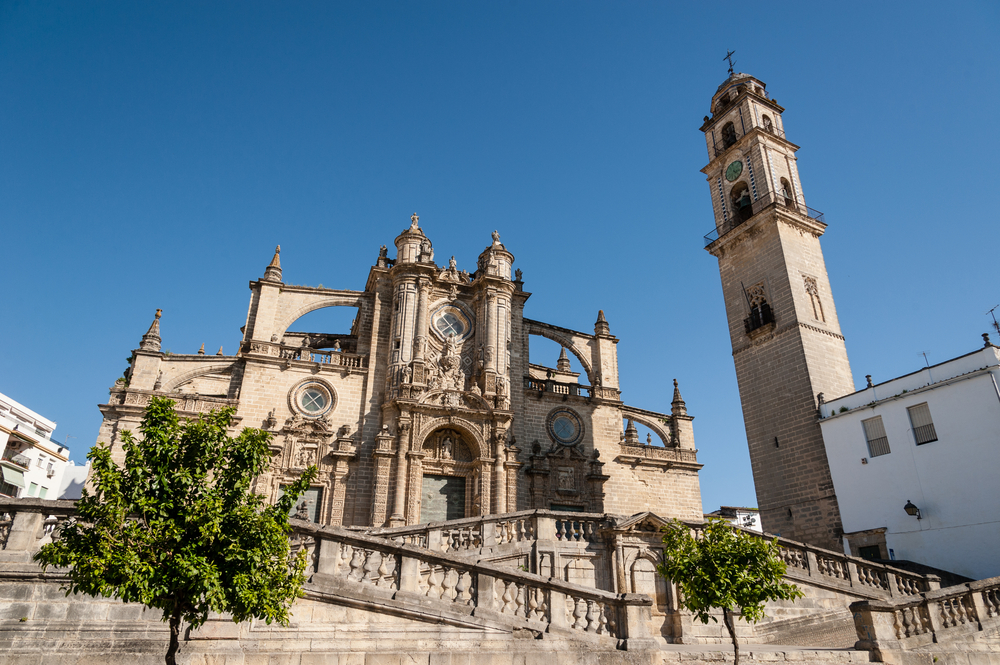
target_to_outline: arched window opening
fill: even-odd
[[[582,385],[589,385],[590,381],[586,371],[575,354],[568,349],[564,349],[558,342],[536,335],[529,335],[529,373],[532,378],[542,381],[547,380],[552,380],[558,383],[578,383]],[[578,374],[574,381],[573,373]]]
[[[356,338],[351,334],[358,312],[357,307],[326,307],[307,313],[292,323],[280,341],[286,346],[339,351],[350,353],[356,353]]]
[[[774,317],[770,306],[766,299],[766,295],[763,283],[758,283],[746,289],[744,293],[749,309],[749,316],[744,319],[745,331],[748,334],[767,324],[774,323]]]
[[[795,207],[795,202],[793,194],[793,190],[787,179],[781,177],[780,182],[780,195],[783,202],[787,207]]]
[[[752,206],[752,202],[748,186],[745,182],[738,182],[732,189],[730,193],[735,224],[739,224],[747,220],[753,215]]]
[[[732,122],[727,122],[722,129],[722,136],[724,147],[727,148],[735,143],[737,139],[735,127]]]
[[[774,129],[772,121],[770,117],[765,114],[762,119],[763,121],[763,126],[764,130],[770,133],[774,134]]]

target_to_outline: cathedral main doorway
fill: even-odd
[[[457,476],[428,475],[423,476],[420,518],[420,523],[435,522],[464,518],[466,502],[466,478]]]

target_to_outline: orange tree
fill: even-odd
[[[315,467],[308,468],[274,505],[267,505],[264,497],[251,491],[252,480],[269,465],[269,433],[246,427],[235,438],[228,435],[234,409],[228,408],[182,422],[169,399],[152,398],[140,426],[140,440],[126,430],[122,435],[125,458],[122,468],[113,463],[109,446],[98,445],[87,454],[92,463],[91,491],[85,490],[77,505],[78,517],[63,528],[59,539],[43,547],[34,558],[44,566],[68,568],[69,584],[66,592],[111,597],[161,610],[170,628],[170,644],[164,660],[169,665],[175,665],[182,620],[194,628],[204,624],[210,612],[230,612],[235,623],[255,618],[287,624],[292,601],[301,593],[306,562],[304,549],[293,558],[290,553],[288,512],[318,472]]]
[[[735,657],[734,665],[739,664],[739,649],[733,614],[738,613],[749,623],[755,623],[764,617],[764,604],[771,600],[793,600],[804,595],[796,586],[782,581],[787,565],[779,558],[777,540],[768,540],[734,528],[723,519],[710,519],[696,531],[675,519],[665,527],[663,560],[658,567],[659,574],[674,582],[680,591],[678,603],[704,623],[717,620],[710,611],[721,608],[725,625],[733,642]]]

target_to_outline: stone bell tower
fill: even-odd
[[[786,136],[781,116],[784,109],[765,92],[765,84],[750,75],[730,72],[729,78],[717,89],[701,129],[705,134],[710,161],[701,171],[707,175],[716,225],[706,237],[706,249],[718,260],[758,502],[765,531],[828,548],[840,550],[841,521],[817,414],[818,400],[854,392],[853,380],[819,241],[826,228],[822,214],[806,206],[796,164],[797,146]]]

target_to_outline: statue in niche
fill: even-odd
[[[447,460],[451,460],[453,457],[453,443],[449,434],[445,434],[441,446],[441,458]]]
[[[298,453],[296,461],[298,467],[305,467],[311,465],[314,460],[314,451],[306,448],[301,448]]]
[[[409,366],[405,366],[400,370],[401,383],[410,383],[411,376],[412,372],[411,368]]]
[[[571,490],[575,489],[574,474],[574,469],[569,467],[560,467],[558,470],[558,477],[557,481],[559,490]]]

